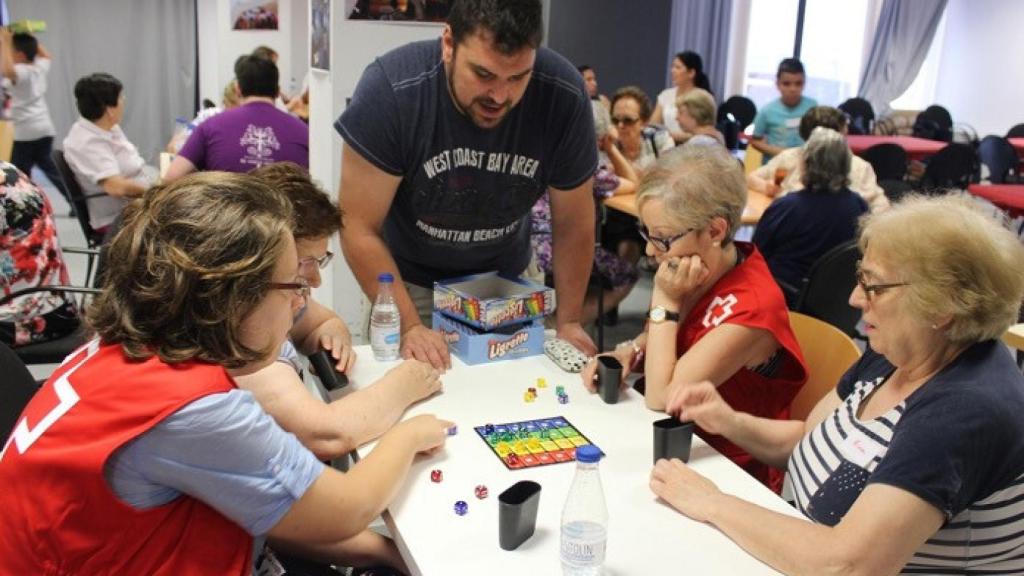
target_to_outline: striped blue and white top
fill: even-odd
[[[989,340],[972,346],[947,367],[889,412],[871,421],[857,418],[861,404],[873,391],[884,385],[894,368],[885,358],[869,350],[842,379],[836,391],[844,402],[797,445],[789,461],[787,481],[791,483],[797,507],[813,521],[836,526],[868,483],[882,483],[901,488],[931,503],[944,514],[948,522],[918,550],[904,569],[903,574],[1024,574],[1024,379],[1004,345]]]

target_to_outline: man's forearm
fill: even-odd
[[[556,319],[559,326],[570,323],[577,323],[581,321],[583,304],[593,262],[594,246],[594,227],[588,214],[577,214],[573,220],[558,222],[554,228],[552,250],[553,254],[555,286],[558,300],[557,304]]]
[[[378,284],[378,275],[383,272],[390,272],[394,277],[393,293],[401,317],[402,333],[413,327],[421,324],[417,310],[403,284],[396,264],[388,248],[379,235],[371,232],[354,230],[355,224],[350,224],[342,233],[341,238],[343,254],[364,293],[372,304],[376,297]]]

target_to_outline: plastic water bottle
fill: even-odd
[[[584,445],[576,449],[577,469],[564,506],[561,524],[561,563],[564,576],[596,576],[601,574],[606,550],[608,515],[598,468],[601,453],[599,449],[592,445]]]
[[[393,290],[394,277],[389,273],[381,273],[378,277],[378,289],[376,298],[371,310],[370,325],[370,337],[372,351],[375,359],[379,361],[389,361],[398,360],[400,356],[400,314],[394,299]]]

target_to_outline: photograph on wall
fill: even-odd
[[[330,71],[330,0],[311,0],[311,23],[310,27],[311,41],[310,64],[311,68],[326,71]]]
[[[230,16],[233,30],[277,30],[279,19],[278,0],[230,0]]]
[[[446,21],[452,0],[345,0],[346,14],[349,20],[366,20],[400,22],[427,22],[440,23]]]

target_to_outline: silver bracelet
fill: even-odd
[[[642,351],[641,347],[637,343],[635,339],[629,339],[631,340],[623,341],[616,345],[616,347],[627,346],[631,347],[633,351],[634,355],[639,355]]]

